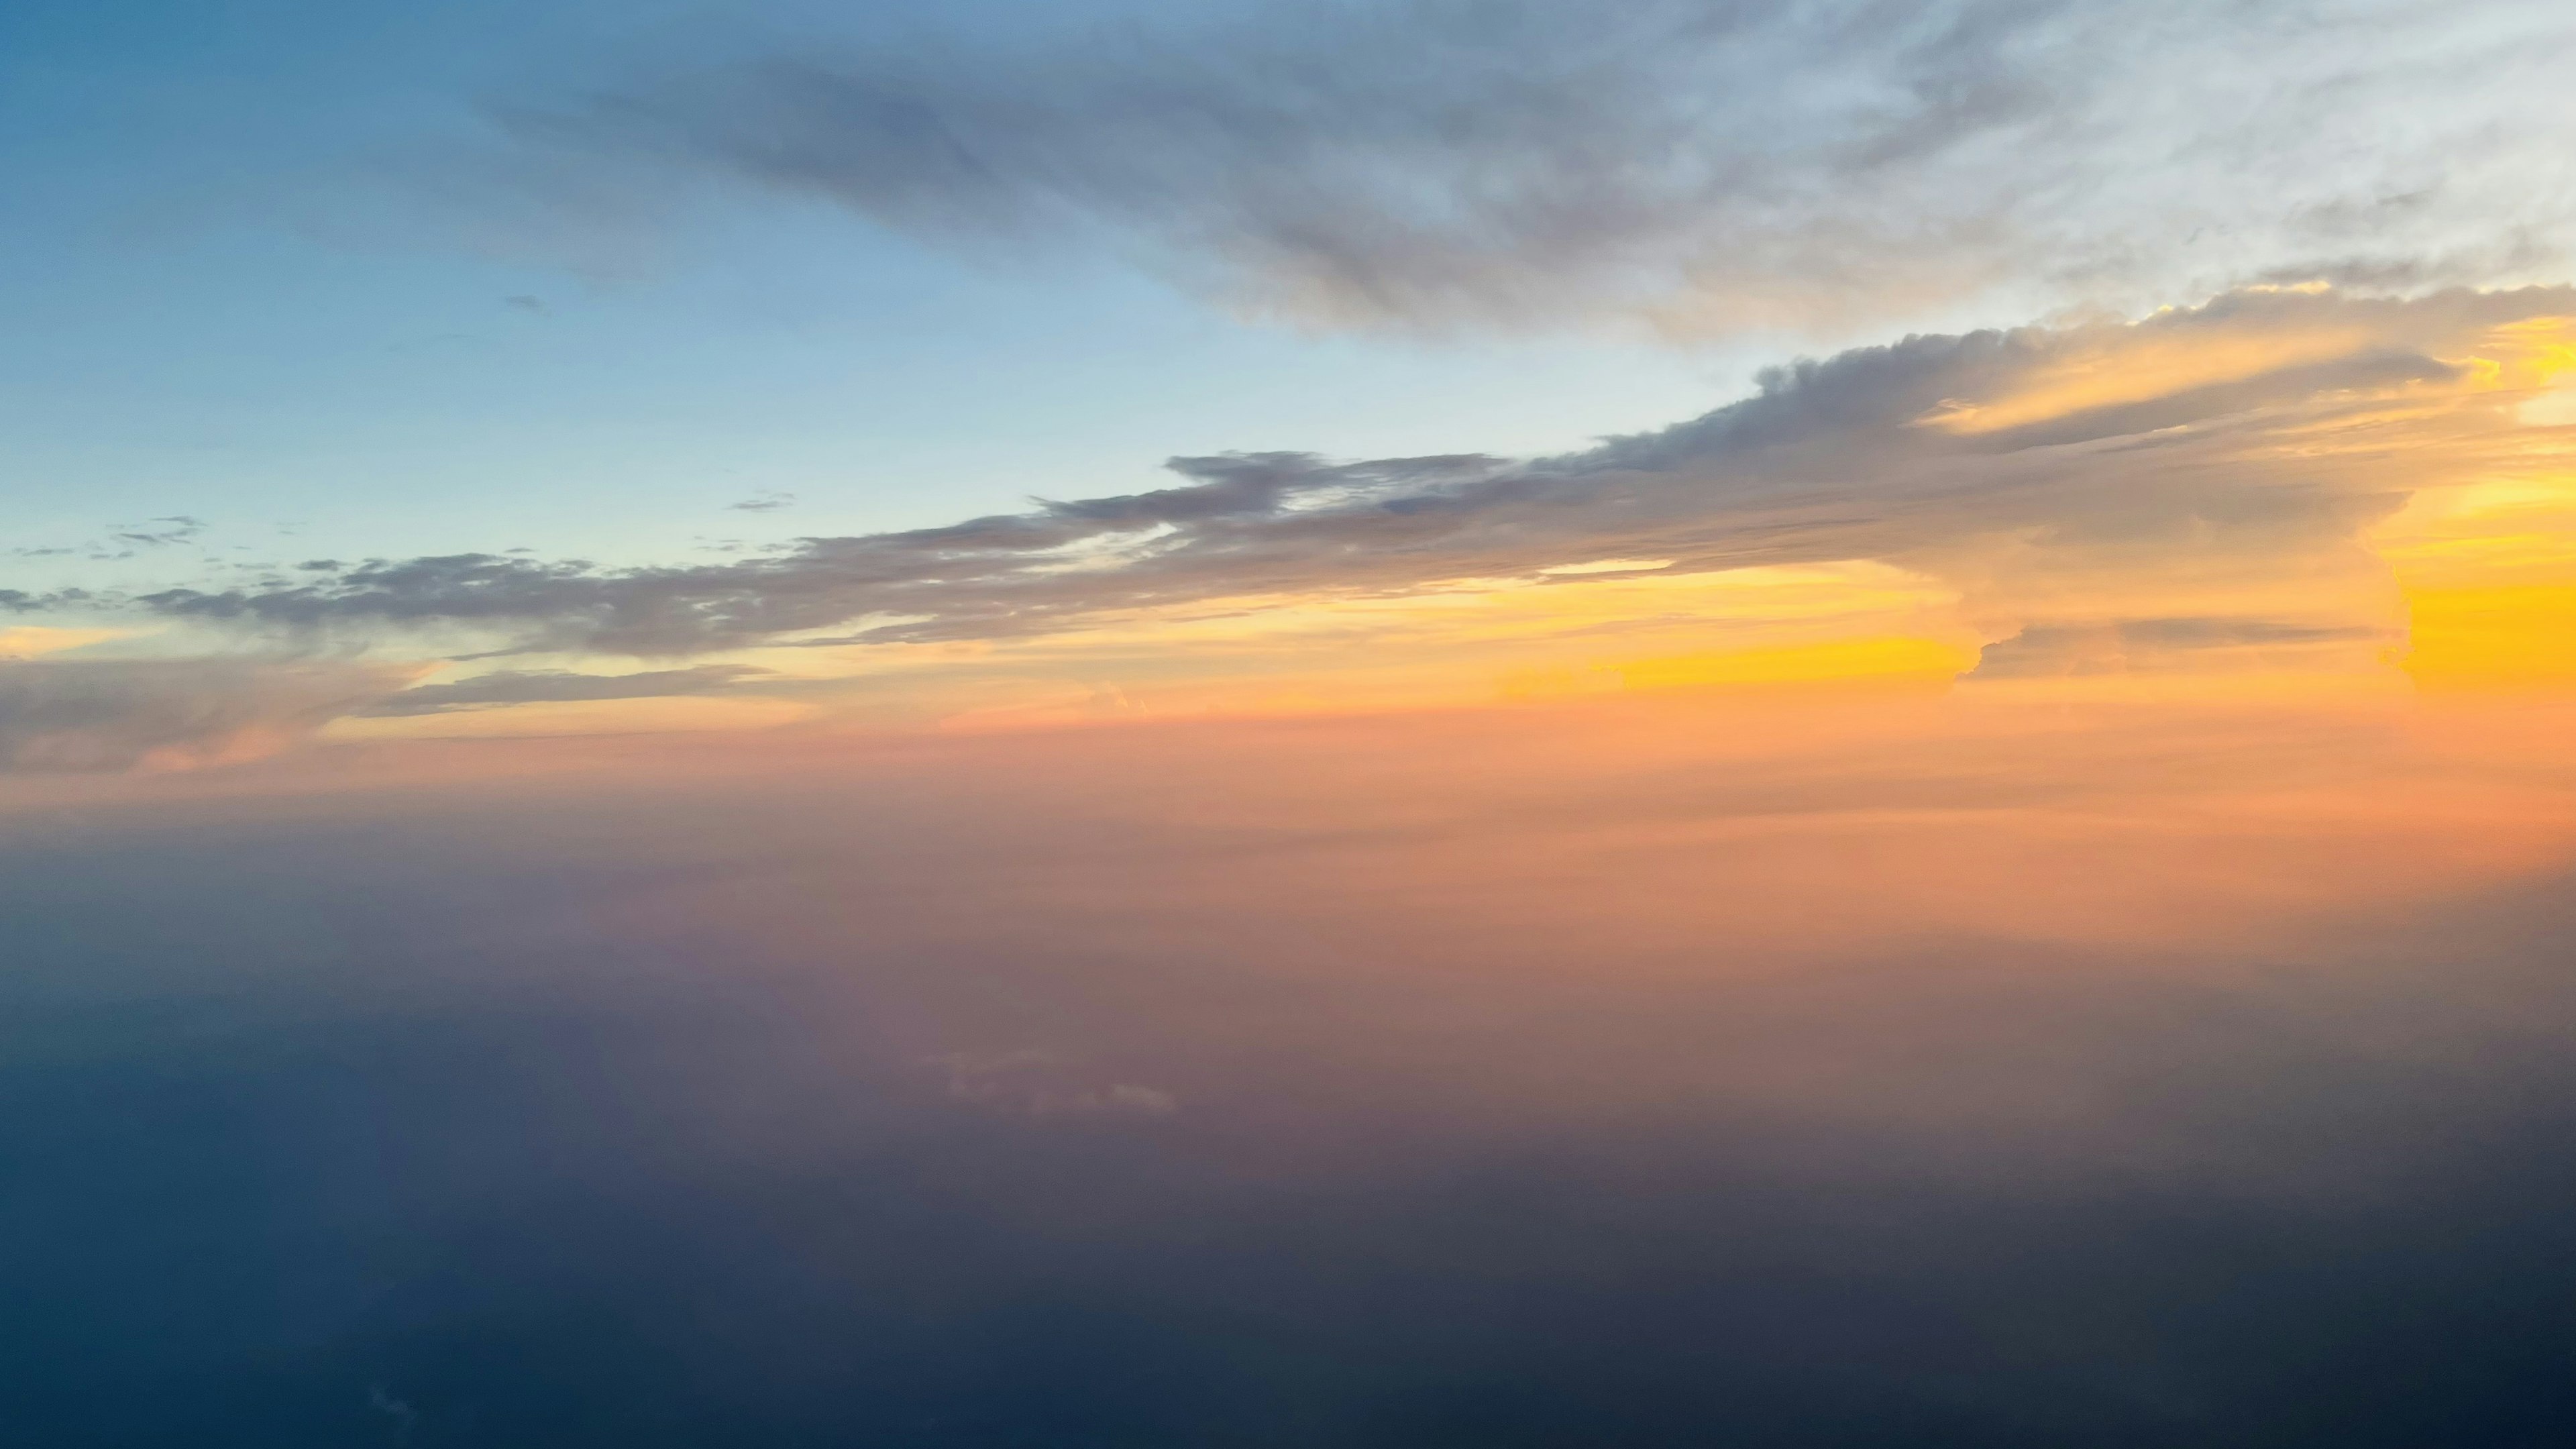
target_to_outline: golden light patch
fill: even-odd
[[[1522,579],[1468,579],[1397,595],[1222,599],[1188,612],[1146,611],[1090,629],[1002,643],[971,668],[879,661],[872,683],[850,690],[845,706],[858,717],[890,717],[900,696],[947,730],[1049,728],[1119,719],[1299,716],[1477,705],[1505,699],[1547,698],[1726,680],[1810,681],[1920,675],[1945,680],[1974,655],[1974,641],[1953,616],[1951,590],[1919,574],[1886,564],[1859,561],[1677,573],[1586,572],[1538,583]],[[1956,632],[1938,667],[1893,659],[1869,641],[1932,636]],[[1631,685],[1619,660],[1691,661],[1638,665],[1644,684]]]
[[[2576,686],[2576,471],[2568,470],[2564,441],[2541,432],[2530,447],[2496,455],[2495,471],[2470,485],[2421,491],[2373,540],[2401,585],[2411,613],[2411,644],[2400,664],[2422,690],[2562,690]],[[2555,379],[2576,378],[2576,332],[2566,318],[2545,318],[2503,329],[2487,339],[2490,369],[2479,385],[2529,391]]]
[[[1206,647],[1303,649],[1361,639],[1410,647],[1523,644],[1626,628],[1755,629],[1941,608],[1951,601],[1948,589],[1911,571],[1869,560],[1829,564],[1770,566],[1687,573],[1610,573],[1599,564],[1551,574],[1546,585],[1519,579],[1457,579],[1394,595],[1343,597],[1255,597],[1212,601],[1185,613],[1163,612],[1106,621],[1097,628],[1011,645],[1004,652],[1020,657],[1082,655],[1105,649]],[[1653,561],[1616,561],[1622,570],[1652,566]]]
[[[2468,387],[2472,392],[2523,394],[2514,415],[2525,426],[2556,427],[2576,424],[2576,318],[2544,317],[2525,319],[2493,329],[2480,340],[2477,353],[2459,362]]]
[[[2519,320],[2493,329],[2482,342],[2482,353],[2494,354],[2495,380],[2504,385],[2545,385],[2564,374],[2576,371],[2576,318],[2545,316]]]
[[[1837,682],[1947,682],[1976,664],[1976,652],[1950,642],[1926,638],[1888,637],[1835,640],[1805,645],[1627,661],[1614,667],[1627,689],[1635,690]]]
[[[2149,339],[2122,336],[2097,346],[2070,351],[2011,392],[1990,400],[1955,399],[1917,421],[1955,434],[1976,435],[2035,424],[2103,408],[2140,403],[2202,388],[2243,381],[2280,369],[2323,362],[2360,352],[2376,339],[2361,329],[2337,329],[2277,336],[2249,332]]]
[[[403,717],[351,717],[333,721],[323,733],[328,740],[511,738],[764,729],[814,719],[821,711],[801,702],[770,698],[673,696],[610,700],[536,702]]]
[[[2576,584],[2520,585],[2423,590],[2409,596],[2413,611],[2412,646],[2402,665],[2421,687],[2431,689],[2561,688],[2576,685]]]
[[[34,626],[0,627],[0,659],[22,659],[62,652],[127,636],[134,631],[114,629],[83,629]]]
[[[1669,559],[1614,559],[1587,562],[1560,564],[1539,569],[1537,573],[1547,576],[1574,576],[1604,573],[1630,573],[1655,571],[1669,567],[1674,561]]]

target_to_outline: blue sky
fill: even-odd
[[[492,130],[478,109],[563,54],[664,50],[707,26],[685,6],[20,6],[0,26],[6,70],[0,158],[21,201],[0,220],[0,325],[14,341],[0,361],[0,497],[17,547],[74,547],[157,517],[195,516],[217,556],[254,560],[529,547],[616,562],[695,557],[710,542],[928,525],[1047,497],[1135,491],[1173,454],[1284,446],[1371,457],[1455,448],[1552,451],[1692,413],[1745,381],[1750,353],[1596,338],[1375,339],[1247,322],[1099,254],[949,255],[809,201],[762,195],[674,196],[654,214],[560,235],[449,183]],[[1064,6],[988,5],[943,10],[942,31],[1067,24]],[[96,582],[119,571],[79,556],[20,560],[16,579]],[[750,514],[726,505],[780,493],[793,505]]]

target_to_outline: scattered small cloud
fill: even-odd
[[[152,519],[144,524],[119,526],[110,535],[111,539],[119,542],[157,548],[191,542],[204,534],[206,526],[202,520],[185,514]]]
[[[764,490],[749,498],[727,505],[728,509],[734,511],[757,512],[773,511],[788,507],[797,501],[797,495],[791,492]]]

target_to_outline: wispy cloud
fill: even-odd
[[[194,541],[205,532],[206,525],[199,519],[185,514],[154,518],[143,524],[122,527],[110,535],[114,541],[150,547],[162,547]]]
[[[401,687],[414,672],[392,666],[215,658],[211,660],[0,660],[0,771],[83,771],[203,765],[256,757],[295,744],[334,718],[364,707]]]
[[[1642,318],[1686,334],[1777,328],[1850,335],[1973,309],[2024,317],[2069,300],[2139,306],[2255,281],[2324,278],[2379,287],[2550,280],[2576,240],[2576,126],[2557,95],[2576,54],[2576,23],[2548,0],[2343,0],[2289,7],[2252,0],[1835,0],[1795,5],[1632,0],[1557,7],[1500,0],[1414,0],[1389,6],[1281,5],[1196,29],[1098,30],[1013,43],[984,38],[883,50],[812,42],[726,63],[692,62],[597,83],[584,98],[532,97],[498,109],[545,193],[585,206],[666,166],[829,199],[881,225],[935,242],[1060,246],[1085,237],[1240,307],[1308,325],[1411,329]]]

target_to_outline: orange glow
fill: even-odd
[[[25,658],[55,654],[124,637],[128,631],[96,628],[80,629],[35,626],[0,627],[0,659]]]
[[[1946,683],[1975,664],[1975,652],[1938,640],[1897,637],[1838,640],[1812,645],[1636,660],[1617,665],[1617,671],[1629,689],[1663,689],[1719,685],[1735,686],[1848,681],[1906,681]]]
[[[2431,589],[2412,592],[2413,642],[2404,666],[2420,685],[2431,689],[2564,687],[2576,684],[2576,585],[2509,585],[2480,588]]]
[[[2071,351],[2038,376],[2017,381],[2013,389],[1991,400],[1955,399],[1921,419],[1925,424],[1963,435],[1979,435],[2050,421],[2098,409],[2145,402],[2195,389],[2243,381],[2273,371],[2353,355],[2376,340],[2361,328],[2283,335],[2241,330],[2216,337],[2147,338],[2125,330],[2107,334],[2098,344]]]

